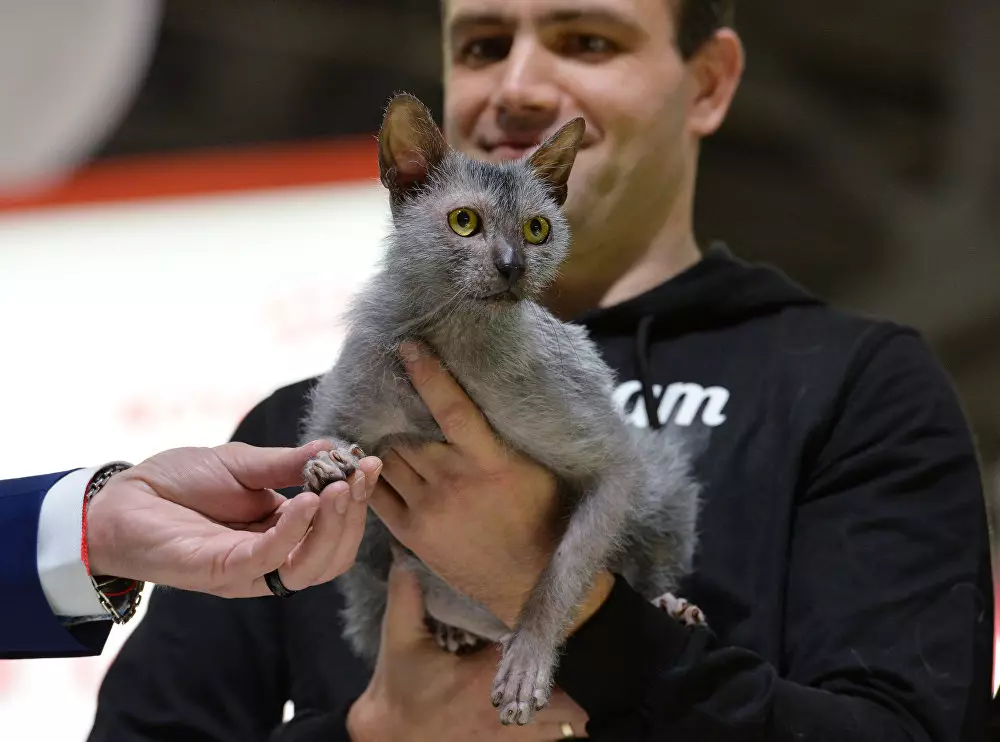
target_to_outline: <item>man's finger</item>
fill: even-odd
[[[422,592],[416,575],[411,571],[397,562],[393,564],[389,574],[387,603],[382,628],[382,642],[386,647],[399,648],[409,647],[416,643],[426,641],[428,634],[424,621],[424,608]]]
[[[335,557],[344,529],[344,518],[351,501],[350,486],[344,482],[335,482],[325,488],[319,497],[319,506],[314,515],[311,529],[304,539],[287,552],[280,565],[279,574],[284,584],[291,590],[300,590],[320,582]],[[363,480],[363,473],[357,472],[353,478]]]
[[[359,548],[363,539],[368,509],[367,503],[360,503],[352,500],[344,517],[344,523],[334,555],[321,580],[325,582],[333,579],[348,570],[354,563]]]
[[[277,489],[301,484],[303,480],[302,471],[308,460],[320,452],[331,448],[331,444],[325,441],[316,440],[297,448],[267,447],[258,447],[238,442],[233,442],[218,446],[213,449],[225,467],[243,487],[252,490]]]
[[[320,499],[315,494],[306,492],[286,501],[282,508],[278,521],[272,528],[261,534],[247,534],[246,548],[235,550],[224,566],[229,581],[241,584],[252,584],[250,595],[264,595],[270,592],[264,583],[263,575],[282,566],[310,528],[319,507]]]
[[[562,724],[568,724],[573,728],[574,738],[587,738],[586,725],[588,721],[588,716],[562,689],[556,688],[546,706],[537,713],[534,722],[546,736],[545,738],[551,740],[562,739]]]
[[[378,482],[369,501],[370,507],[393,535],[400,541],[405,543],[405,533],[409,526],[411,513],[406,503],[390,484],[383,471],[383,481]]]
[[[365,496],[365,500],[369,499],[373,493],[378,480],[383,468],[383,461],[374,456],[369,456],[360,460],[359,467],[365,474],[365,485],[366,489]]]
[[[413,343],[405,342],[400,345],[400,353],[413,385],[449,442],[469,453],[482,451],[497,446],[492,430],[482,413],[461,387],[433,355]]]
[[[407,457],[404,455],[404,451],[392,449],[385,456],[385,465],[382,473],[382,477],[405,503],[408,507],[416,507],[427,484],[424,477],[414,469]]]

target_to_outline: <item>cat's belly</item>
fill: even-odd
[[[496,643],[511,630],[482,604],[453,589],[420,561],[413,557],[403,557],[409,564],[409,569],[417,574],[423,593],[427,613],[439,622],[448,626],[464,630],[476,636]]]

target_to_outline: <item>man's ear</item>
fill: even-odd
[[[689,118],[689,127],[698,137],[706,137],[715,133],[724,121],[741,80],[745,62],[742,41],[732,28],[722,28],[698,50],[690,61],[695,87],[695,96]]]
[[[378,139],[378,161],[381,181],[395,200],[405,197],[413,187],[425,182],[430,172],[445,156],[447,148],[444,138],[427,107],[418,98],[402,92],[393,97],[386,108]]]
[[[528,158],[527,163],[534,171],[536,175],[546,183],[552,196],[560,206],[565,202],[568,192],[567,182],[585,131],[585,123],[583,118],[577,117],[565,124],[547,140]]]

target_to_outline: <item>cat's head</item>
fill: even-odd
[[[567,183],[584,131],[583,118],[572,119],[523,160],[494,164],[472,159],[450,148],[426,107],[412,95],[399,94],[387,106],[378,141],[380,179],[389,191],[394,229],[385,260],[403,290],[418,292],[425,311],[447,299],[449,309],[478,307],[499,312],[523,299],[537,299],[553,280],[570,247],[569,225],[561,210],[567,194]]]

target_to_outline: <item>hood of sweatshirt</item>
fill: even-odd
[[[593,309],[579,316],[574,321],[587,327],[592,337],[599,339],[603,334],[632,335],[635,340],[636,365],[647,409],[657,409],[650,381],[649,357],[652,338],[661,338],[737,324],[793,306],[824,304],[776,269],[746,262],[734,256],[723,243],[715,243],[694,266],[643,294],[611,307]],[[652,427],[659,427],[658,421],[651,421]]]

